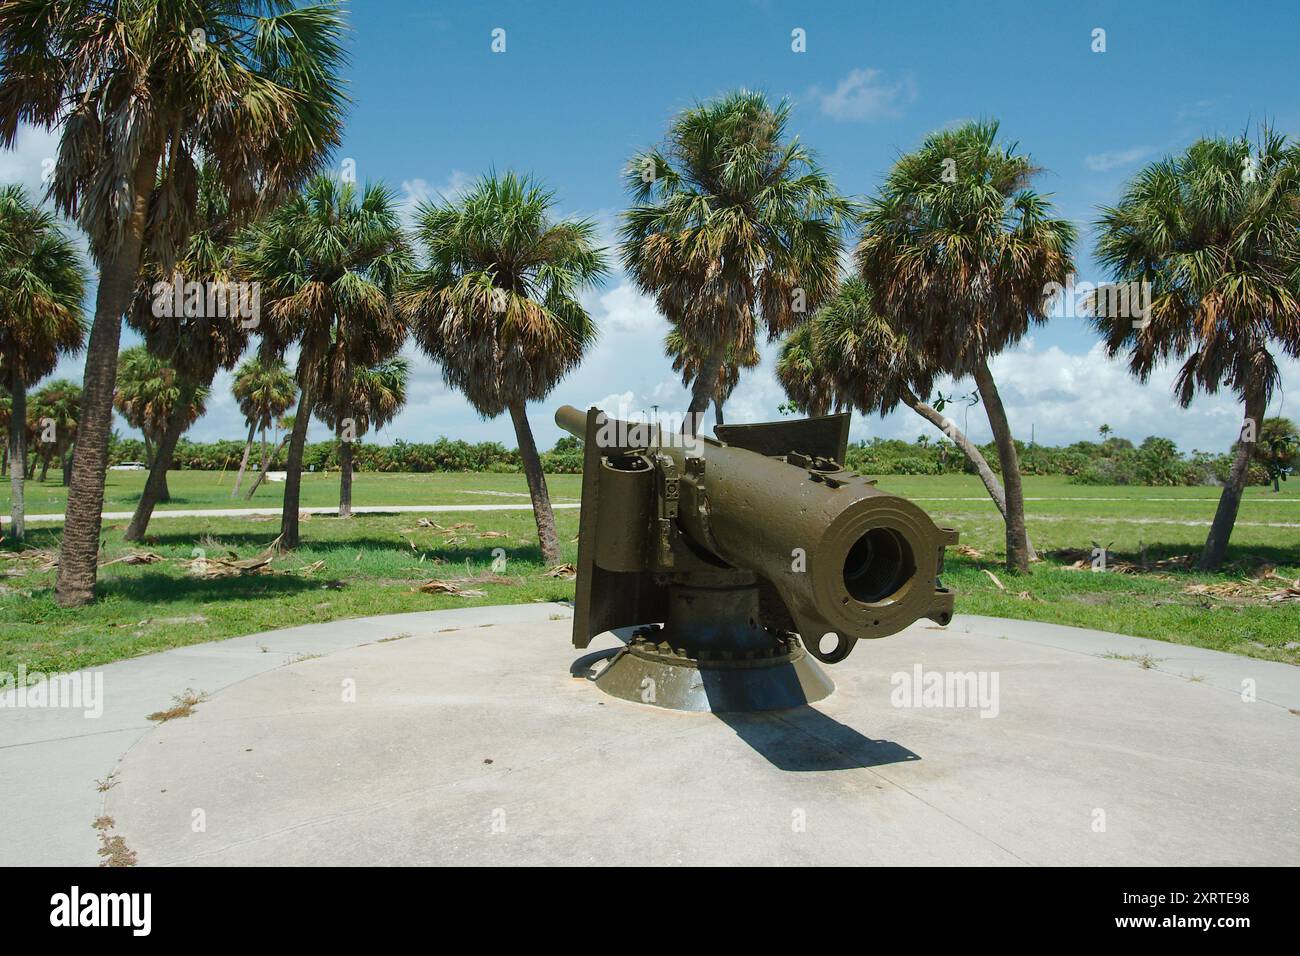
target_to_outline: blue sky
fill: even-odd
[[[490,168],[533,173],[555,189],[562,213],[595,218],[611,245],[619,211],[627,204],[619,173],[633,152],[658,140],[678,110],[736,86],[756,87],[794,102],[792,128],[816,153],[843,193],[860,196],[872,193],[895,157],[933,129],[968,118],[991,117],[1045,169],[1037,183],[1080,228],[1079,277],[1105,279],[1092,262],[1090,221],[1143,163],[1184,147],[1202,134],[1235,134],[1262,118],[1291,134],[1300,131],[1295,41],[1300,32],[1300,6],[1285,2],[1243,5],[1207,2],[927,4],[731,2],[587,3],[431,3],[414,0],[352,0],[349,80],[355,104],[338,160],[352,158],[360,180],[384,179],[409,202],[453,193]],[[1097,352],[1095,338],[1079,319],[1058,319],[994,364],[1017,434],[1056,444],[1094,436],[1102,421],[1133,440],[1154,433],[1172,436],[1183,448],[1227,448],[1241,415],[1229,396],[1199,398],[1188,413],[1172,408],[1167,370],[1142,387]],[[559,437],[549,413],[559,403],[682,409],[687,399],[660,347],[665,324],[618,270],[586,298],[604,333],[597,351],[531,414],[541,444]],[[438,435],[514,442],[508,418],[485,422],[443,384],[435,366],[417,358],[410,407],[378,439],[430,440]],[[748,373],[727,409],[732,420],[772,419],[783,396],[772,377],[770,353],[763,367]],[[0,162],[0,178],[27,180],[52,148],[50,136],[32,130]],[[237,437],[244,433],[224,379],[218,381],[209,414],[190,433],[194,438]],[[887,419],[855,417],[854,436],[915,437],[929,427],[906,410]],[[1286,398],[1300,386],[1300,368],[1286,368],[1287,396],[1270,411],[1300,414]],[[989,434],[979,409],[971,414],[971,432],[981,441]],[[505,30],[505,53],[492,53],[492,30]],[[1106,52],[1091,52],[1095,28],[1105,29]],[[806,32],[806,53],[791,51],[795,28]],[[78,361],[59,370],[79,378]]]

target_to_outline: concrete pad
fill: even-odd
[[[226,686],[192,714],[141,733],[122,759],[104,808],[141,864],[921,864],[1294,864],[1300,861],[1300,715],[1300,668],[1150,641],[1032,623],[961,617],[947,630],[923,623],[882,641],[860,643],[847,662],[827,668],[839,689],[816,706],[759,715],[684,714],[614,700],[570,672],[569,624],[535,608],[492,610],[496,623],[462,618],[393,628],[385,618],[339,623],[361,645],[271,668]],[[920,666],[923,675],[972,673],[998,692],[980,708],[901,701],[901,680]],[[361,644],[355,636],[409,632],[403,639]],[[1253,698],[1238,685],[1243,674],[1259,689]],[[1134,657],[1165,658],[1144,669]],[[609,634],[592,647],[617,645]]]
[[[236,683],[313,656],[405,634],[436,635],[441,629],[536,621],[571,615],[568,605],[547,603],[420,612],[309,625],[176,649],[77,672],[76,677],[102,681],[102,708],[98,716],[89,716],[85,708],[17,706],[17,690],[0,693],[0,851],[0,864],[95,865],[98,842],[90,823],[103,812],[104,796],[97,783],[108,780],[125,752],[154,726],[146,715],[169,707],[173,698],[188,689],[213,695]]]

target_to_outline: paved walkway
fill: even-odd
[[[362,514],[425,513],[495,511],[532,511],[532,504],[444,504],[430,505],[353,506],[352,512]],[[277,516],[282,515],[282,508],[278,507],[262,508],[230,508],[159,510],[153,512],[152,518],[223,517]],[[60,523],[66,519],[64,513],[26,515],[27,523],[45,522]],[[324,507],[302,507],[299,512],[317,515],[338,515],[338,506]],[[134,511],[104,512],[103,520],[128,520],[133,517]],[[555,509],[578,508],[581,504],[559,502],[552,505]],[[6,524],[12,519],[6,514],[2,519]]]
[[[572,675],[567,605],[540,604],[436,611],[316,624],[173,650],[102,667],[103,716],[88,719],[80,710],[15,708],[15,691],[0,698],[0,803],[5,809],[0,864],[95,864],[98,841],[90,823],[105,813],[142,864],[303,863],[952,863],[1300,863],[1300,668],[1149,640],[1037,623],[959,616],[947,630],[922,622],[900,635],[859,645],[847,662],[828,668],[839,689],[815,707],[768,715],[679,714],[616,701]],[[997,675],[996,717],[970,707],[896,707],[897,675],[926,672]],[[209,696],[190,716],[156,725],[144,718],[190,687]]]

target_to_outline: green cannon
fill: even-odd
[[[829,664],[844,660],[858,640],[888,637],[924,617],[946,625],[952,616],[953,595],[939,583],[945,547],[957,543],[957,531],[939,527],[917,506],[844,468],[849,414],[758,424],[716,426],[716,439],[668,432],[650,423],[615,420],[594,407],[585,413],[566,405],[556,412],[556,424],[585,443],[573,644],[585,649],[596,634],[632,627],[622,648],[597,656],[588,673],[602,690],[616,697],[681,710],[738,711],[790,708],[826,697],[835,685],[809,655]]]

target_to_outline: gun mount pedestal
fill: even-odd
[[[915,504],[877,489],[873,482],[843,467],[850,417],[845,414],[795,421],[716,427],[717,439],[665,434],[656,426],[613,420],[597,409],[563,408],[556,413],[557,424],[585,443],[573,638],[575,647],[586,648],[594,635],[635,626],[632,638],[594,679],[604,692],[626,700],[681,710],[738,711],[792,708],[827,697],[835,686],[812,658],[827,664],[844,660],[859,640],[886,637],[925,617],[947,625],[954,597],[938,580],[945,546],[957,543],[957,531],[940,528]]]
[[[618,652],[594,681],[600,689],[614,697],[671,709],[691,711],[755,711],[792,708],[822,699],[834,690],[833,682],[806,651],[797,635],[763,627],[757,576],[748,571],[721,569],[714,571],[667,575],[668,613],[666,623],[638,627],[626,647]]]

